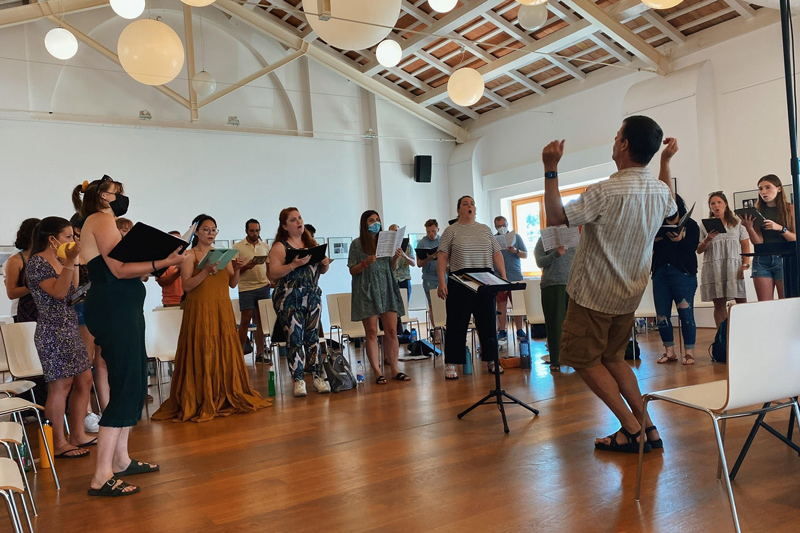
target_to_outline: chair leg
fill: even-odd
[[[18,461],[20,467],[20,471],[24,484],[27,493],[30,501],[34,516],[38,516],[38,514],[30,487],[29,482],[20,451],[19,445],[15,443],[15,449]],[[24,501],[24,495],[23,497],[23,503]]]
[[[722,419],[719,423],[720,423],[720,431],[722,443],[724,444],[726,425],[726,419]],[[722,473],[722,454],[718,461],[717,480],[720,480]],[[725,474],[728,475],[727,469]]]
[[[157,367],[157,385],[159,401],[160,405],[163,404],[162,389],[162,371],[161,360],[157,359],[156,363]]]
[[[741,533],[734,497],[732,491],[731,482],[730,478],[727,474],[728,470],[727,463],[724,452],[723,440],[723,436],[717,424],[717,419],[713,414],[709,412],[712,420],[719,453],[720,457],[721,467],[727,473],[724,477],[725,484],[729,500],[736,533]]]
[[[25,444],[28,451],[29,455],[31,455],[31,464],[34,475],[37,473],[37,469],[35,465],[35,461],[32,460],[32,451],[25,426],[24,419],[19,412],[14,412],[16,413],[12,413],[13,420],[21,425],[23,430],[23,440]]]
[[[45,434],[43,427],[42,421],[37,412],[37,420],[39,424],[40,431],[45,448],[44,452],[47,454],[56,486],[57,490],[60,490],[60,483],[57,475],[54,458]],[[37,411],[34,407],[33,411]]]
[[[22,527],[18,522],[16,511],[14,503],[10,500],[11,490],[2,490],[0,493],[5,500],[7,506],[9,518],[15,533],[22,533],[20,529]]]
[[[642,475],[644,450],[645,438],[641,438],[640,443],[638,459],[637,478],[635,492],[635,500],[638,502],[640,498],[641,481]],[[643,398],[642,416],[640,422],[640,427],[642,428],[646,427],[647,407],[651,398],[645,394]],[[641,435],[645,435],[643,431]]]
[[[24,493],[20,493],[20,498],[23,506],[23,510],[25,514],[29,532],[33,533],[33,529],[28,508],[27,504],[25,500]],[[20,523],[20,527],[22,527],[21,525]]]
[[[95,399],[97,405],[98,415],[102,416],[102,410],[97,391],[95,384],[94,377],[92,377],[92,392],[94,393]]]

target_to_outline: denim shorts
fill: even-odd
[[[757,256],[753,258],[752,269],[752,278],[770,278],[777,282],[783,281],[783,258],[777,255],[771,255],[767,256]]]
[[[261,300],[265,300],[270,298],[270,288],[268,284],[264,287],[248,291],[239,292],[239,303],[240,311],[253,310],[257,307],[257,302]]]
[[[81,302],[77,303],[73,306],[77,314],[78,320],[78,325],[81,326],[85,325],[84,310],[84,302]]]
[[[431,305],[430,294],[429,290],[438,289],[438,280],[427,280],[423,279],[423,291],[425,294],[429,306]]]

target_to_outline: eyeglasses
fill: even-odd
[[[206,234],[209,235],[215,235],[219,233],[219,230],[216,228],[202,228],[201,231]]]

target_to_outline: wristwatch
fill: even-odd
[[[557,178],[558,174],[557,171],[547,171],[546,173],[545,171],[544,177],[547,179],[552,179]]]
[[[788,228],[784,226],[781,231],[781,234],[783,234],[787,232],[788,230]]]

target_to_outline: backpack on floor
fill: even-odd
[[[330,353],[323,359],[323,368],[332,392],[339,392],[349,390],[355,388],[357,383],[354,375],[346,358],[340,353]]]
[[[626,348],[624,359],[627,360],[639,360],[641,352],[639,343],[634,336],[629,342]]]
[[[709,353],[713,362],[717,362],[726,364],[727,360],[727,317],[720,325],[717,331],[713,342],[709,348]]]

